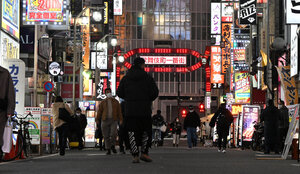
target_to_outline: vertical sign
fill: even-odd
[[[89,20],[88,18],[88,23],[84,25],[82,25],[83,41],[83,62],[85,69],[89,69],[89,65],[90,49],[90,19]],[[87,9],[85,15],[85,16],[89,16],[87,17],[90,18],[90,10],[91,9]]]
[[[35,145],[39,145],[40,143],[40,131],[41,113],[41,108],[37,107],[25,107],[25,114],[28,114],[29,112],[33,115],[32,117],[28,116],[27,119],[29,122],[29,131],[31,140],[31,144]]]
[[[114,15],[122,15],[122,0],[114,0]]]
[[[224,75],[221,75],[221,50],[219,46],[212,46],[211,49],[211,83],[220,84],[220,83],[224,83]]]
[[[258,120],[259,115],[259,111],[260,107],[258,106],[250,106],[244,105],[243,108],[243,128],[242,137],[243,141],[252,141],[252,137],[255,129],[254,126],[255,122],[259,121]]]
[[[286,23],[289,24],[300,24],[300,4],[298,0],[286,0]]]
[[[232,3],[222,3],[222,22],[229,22],[231,23],[233,19],[233,7]]]
[[[222,42],[224,42],[224,48],[222,48],[222,73],[224,73],[225,74],[230,67],[231,63],[231,53],[232,41],[231,37],[232,31],[232,24],[230,23],[222,23]]]
[[[242,24],[246,24],[255,25],[256,23],[256,0],[240,0],[239,18],[239,23]]]
[[[290,66],[282,66],[278,68],[277,67],[278,75],[279,73],[281,83],[283,88],[285,92],[284,97],[285,95],[285,101],[286,105],[291,105],[298,104],[298,90],[295,83],[295,78],[290,76]]]
[[[235,103],[239,104],[239,103],[243,104],[250,103],[250,77],[249,73],[243,72],[236,72],[235,75]]]
[[[219,3],[211,3],[211,34],[221,34],[221,4]]]
[[[20,20],[20,1],[18,0],[2,0],[2,15],[1,24],[2,28],[12,35],[18,39],[19,39]]]
[[[0,32],[0,65],[2,64],[2,60],[11,59],[19,59],[19,43],[17,42],[8,35],[1,31]]]
[[[291,62],[290,60],[291,68],[291,77],[298,74],[298,38],[297,31],[298,25],[291,25],[291,43],[290,54]]]
[[[104,24],[108,24],[108,17],[109,19],[108,14],[108,2],[104,2],[104,7],[105,5],[104,12]]]
[[[42,108],[41,115],[41,126],[42,140],[42,144],[50,144],[50,136],[51,126],[51,122],[52,108]]]

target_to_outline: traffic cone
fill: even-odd
[[[4,160],[8,160],[14,158],[15,156],[15,149],[13,144],[13,140],[12,142],[12,145],[10,153],[6,153],[4,157]]]

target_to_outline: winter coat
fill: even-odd
[[[116,99],[112,98],[107,98],[104,100],[100,102],[98,109],[99,107],[96,118],[96,122],[99,122],[100,118],[103,121],[105,121],[107,117],[108,111],[108,100],[111,100],[112,108],[112,116],[115,121],[119,121],[122,122],[123,120],[121,108],[120,104]]]
[[[54,127],[55,129],[59,127],[65,123],[66,123],[66,122],[60,119],[59,118],[59,108],[64,108],[71,114],[69,115],[73,115],[73,112],[68,105],[63,102],[56,102],[53,104],[52,111],[53,117],[53,121]]]
[[[282,128],[287,129],[289,126],[289,112],[287,107],[285,106],[284,106],[278,111],[280,111],[279,126],[279,128]]]
[[[126,117],[137,117],[141,118],[146,117],[151,118],[152,110],[151,105],[152,107],[152,101],[153,101],[157,98],[158,94],[158,88],[153,78],[149,75],[142,69],[138,67],[133,66],[128,72],[122,79],[117,90],[117,95],[121,98],[125,100],[125,113]]]
[[[261,122],[264,122],[264,130],[265,140],[269,143],[274,144],[277,142],[278,134],[278,130],[279,132],[278,126],[280,115],[279,109],[277,107],[273,106],[269,106],[262,112],[261,117]]]
[[[7,116],[8,114],[13,115],[15,110],[15,92],[13,82],[9,72],[4,68],[0,66],[0,111],[0,148],[3,144],[3,134],[5,126],[7,120]]]
[[[152,125],[157,126],[162,126],[164,123],[164,119],[161,115],[157,114],[153,116],[152,119]]]
[[[230,126],[234,119],[232,113],[227,109],[219,108],[212,118],[210,124],[208,124],[212,127],[214,127],[217,121],[219,124],[217,124],[217,133],[220,134],[225,132],[228,136],[229,134],[229,130]],[[224,114],[224,115],[226,119],[226,123],[221,124],[218,121],[218,118],[220,114]]]
[[[82,114],[80,114],[80,116],[75,115],[77,119],[77,120],[79,123],[80,129],[81,131],[85,130],[85,129],[87,125],[87,120],[86,115]]]
[[[179,122],[173,121],[175,122],[172,122],[170,126],[172,130],[172,134],[181,134],[182,130],[182,124]]]
[[[195,127],[200,127],[201,121],[200,123],[200,118],[196,112],[194,110],[193,112],[189,112],[184,120],[184,127],[185,131],[188,127],[197,128]]]

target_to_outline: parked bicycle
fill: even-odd
[[[29,132],[29,120],[26,120],[28,116],[31,116],[32,118],[32,114],[30,113],[29,112],[26,116],[22,117],[17,115],[13,116],[12,120],[15,124],[14,125],[18,127],[18,129],[17,131],[13,131],[13,135],[17,135],[15,150],[14,156],[8,159],[3,159],[3,161],[11,161],[21,157],[22,153],[23,151],[23,153],[26,158],[30,156],[30,148],[31,144],[30,140],[31,140]]]

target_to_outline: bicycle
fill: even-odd
[[[29,120],[27,121],[24,120],[29,116],[33,117],[31,113],[29,113],[24,117],[18,117],[18,115],[15,115],[15,119],[16,118],[19,120],[13,119],[11,120],[16,123],[19,127],[20,128],[16,131],[13,131],[13,134],[17,134],[16,146],[15,149],[16,149],[14,157],[8,159],[4,159],[4,156],[2,160],[2,161],[6,162],[8,161],[12,161],[22,156],[22,151],[24,155],[27,159],[30,155],[30,148],[31,144],[30,140],[31,140],[29,132]],[[17,146],[18,144],[18,148]]]
[[[153,142],[152,142],[154,146],[154,147],[158,147],[159,144],[161,140],[160,134],[161,136],[160,130],[156,128],[157,129],[153,129],[154,133]]]

